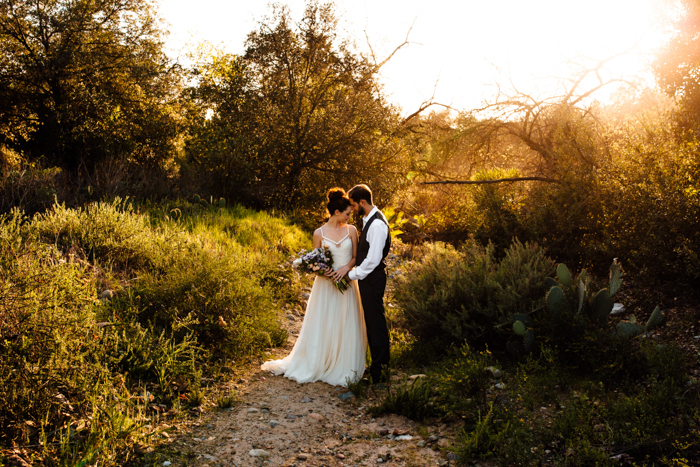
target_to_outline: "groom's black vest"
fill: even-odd
[[[370,246],[367,240],[366,235],[371,225],[375,221],[386,223],[386,221],[381,213],[378,210],[367,222],[365,226],[364,224],[359,238],[356,256],[356,265],[360,265],[366,258],[369,251]],[[385,268],[384,260],[388,254],[391,244],[391,237],[387,223],[387,236],[383,250],[382,260],[374,271],[379,271]]]

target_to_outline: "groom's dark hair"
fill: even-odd
[[[371,205],[373,205],[372,198],[372,193],[370,189],[366,184],[360,184],[355,186],[347,193],[348,197],[352,199],[355,203],[359,203],[359,201],[364,199],[366,201]]]

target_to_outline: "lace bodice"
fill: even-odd
[[[328,246],[333,258],[333,269],[336,270],[347,264],[352,258],[353,249],[352,244],[348,229],[348,234],[337,243],[323,235],[323,230],[322,233],[322,243],[324,246]]]

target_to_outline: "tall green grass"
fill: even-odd
[[[286,335],[275,320],[284,301],[294,300],[298,292],[292,272],[285,266],[289,253],[309,244],[308,236],[283,219],[237,207],[207,210],[185,203],[137,206],[117,199],[74,209],[59,205],[30,219],[16,210],[0,219],[0,405],[1,445],[32,446],[36,463],[47,465],[123,464],[133,455],[131,446],[148,418],[178,405],[201,403],[201,375],[213,361],[242,359],[284,342]]]

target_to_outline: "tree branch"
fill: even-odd
[[[486,180],[481,180],[463,181],[459,180],[451,181],[443,181],[421,182],[422,185],[447,184],[474,185],[487,184],[492,184],[508,182],[531,181],[539,181],[551,183],[560,183],[559,180],[543,177],[533,176],[535,177],[521,177]]]

